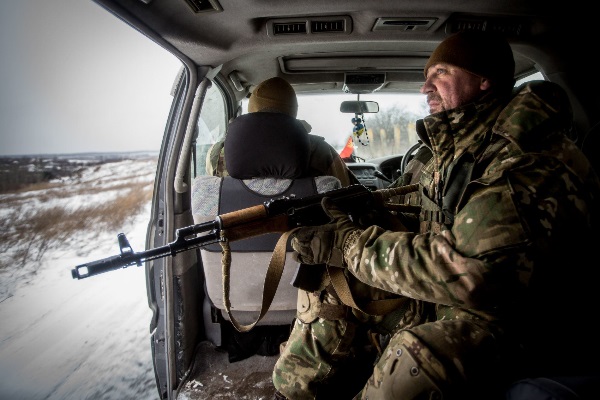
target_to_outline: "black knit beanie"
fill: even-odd
[[[430,66],[442,62],[456,66],[478,76],[489,79],[497,85],[503,86],[508,85],[513,86],[515,65],[512,49],[506,39],[500,35],[488,32],[472,31],[460,31],[442,41],[431,55],[424,69],[425,77]]]

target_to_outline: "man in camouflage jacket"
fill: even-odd
[[[329,263],[369,286],[407,298],[419,316],[399,322],[358,399],[419,399],[423,398],[502,399],[508,383],[519,378],[543,376],[556,377],[598,375],[599,339],[587,322],[593,318],[597,309],[595,291],[599,268],[594,256],[598,243],[600,183],[589,162],[569,137],[572,121],[571,107],[564,91],[551,82],[530,82],[513,91],[514,60],[509,44],[497,36],[463,32],[450,36],[435,49],[425,68],[426,80],[421,92],[426,94],[431,114],[418,124],[422,140],[431,147],[434,156],[424,169],[420,179],[422,207],[419,232],[396,232],[376,226],[360,227],[326,200],[322,204],[332,217],[330,225],[300,228],[292,242],[298,260],[307,264]],[[317,332],[309,344],[315,359],[329,357],[318,350],[331,338],[318,332],[318,320],[308,327],[295,324],[290,340],[301,330]],[[291,399],[315,397],[315,392],[298,392],[287,382],[277,388],[281,395]],[[296,364],[305,370],[311,365],[296,357]],[[301,346],[288,341],[287,347]]]

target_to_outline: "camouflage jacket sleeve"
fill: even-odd
[[[594,234],[593,220],[597,220],[593,196],[598,194],[598,180],[579,150],[561,131],[553,128],[539,141],[523,143],[512,139],[500,152],[482,177],[469,183],[461,201],[451,228],[437,233],[392,232],[373,226],[366,229],[346,255],[349,270],[360,280],[379,288],[420,300],[472,309],[491,310],[507,305],[515,306],[528,286],[534,270],[538,269],[538,277],[557,280],[566,264],[575,269],[584,264],[585,253],[590,254],[589,240]],[[499,122],[510,125],[516,122],[502,120],[503,115],[516,116],[515,110],[508,110],[498,118]],[[511,133],[511,127],[502,130],[500,125],[497,130],[505,134]],[[574,249],[573,253],[565,254],[564,249]]]

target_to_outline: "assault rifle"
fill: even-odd
[[[357,184],[302,198],[284,197],[270,200],[262,204],[217,216],[215,220],[177,229],[174,241],[163,246],[139,252],[134,252],[123,232],[118,234],[120,254],[76,266],[71,272],[73,279],[81,279],[134,265],[141,266],[143,262],[175,255],[182,252],[223,241],[231,242],[270,233],[284,233],[296,227],[321,225],[329,222],[329,218],[322,209],[321,202],[324,197],[330,197],[336,206],[358,221],[368,213],[383,209],[400,212],[417,212],[419,207],[389,202],[393,197],[417,191],[417,184],[373,191],[362,185]]]

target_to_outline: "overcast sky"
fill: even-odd
[[[0,0],[0,155],[45,154],[95,152],[159,150],[171,102],[170,90],[180,64],[179,60],[90,0]]]

